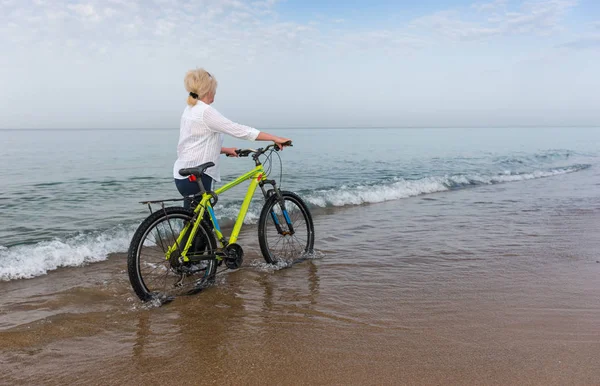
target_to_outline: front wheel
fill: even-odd
[[[308,208],[301,198],[294,193],[286,191],[281,191],[281,201],[277,194],[270,195],[261,212],[258,227],[258,235],[261,251],[266,262],[270,264],[277,264],[281,262],[288,264],[303,258],[307,253],[312,253],[314,244],[314,228],[311,214]]]

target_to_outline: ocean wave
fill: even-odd
[[[8,248],[0,246],[0,281],[31,278],[45,274],[60,267],[73,267],[80,266],[95,262],[106,260],[110,253],[126,251],[135,229],[134,227],[118,226],[110,230],[101,232],[82,233],[63,240],[57,239],[39,242],[35,244],[19,245]]]
[[[520,172],[508,170],[495,174],[479,173],[470,173],[439,176],[431,176],[413,179],[395,177],[388,180],[365,184],[336,186],[324,189],[300,192],[300,196],[312,207],[331,207],[383,202],[421,195],[481,185],[487,185],[528,180],[548,177],[580,171],[592,166],[588,164],[576,164],[570,166],[524,172]],[[225,204],[218,204],[215,210],[220,220],[234,221],[242,201],[232,201]],[[253,224],[257,223],[263,204],[261,200],[254,200],[249,208],[244,224]]]
[[[387,183],[371,185],[345,186],[322,190],[316,190],[304,196],[306,201],[316,207],[324,207],[354,205],[369,203],[376,203],[427,194],[480,185],[487,185],[549,177],[579,171],[591,166],[586,164],[578,164],[573,166],[527,172],[517,172],[507,171],[497,174],[479,174],[475,173],[425,177],[413,180],[401,178],[395,178]]]
[[[492,163],[503,165],[520,166],[527,165],[531,167],[536,165],[540,166],[544,164],[550,164],[559,161],[573,160],[576,157],[593,157],[593,154],[582,153],[567,149],[551,149],[531,154],[523,153],[518,153],[508,156],[497,156],[492,158]]]
[[[578,171],[591,167],[585,163],[564,167],[526,172],[507,171],[495,174],[473,173],[438,176],[429,176],[416,179],[408,179],[397,177],[369,184],[351,186],[347,185],[299,193],[311,207],[324,207],[368,204],[481,185],[487,185],[549,177]],[[0,245],[0,281],[31,278],[42,275],[61,267],[75,267],[106,260],[110,253],[127,251],[131,239],[138,224],[130,226],[118,226],[105,231],[82,233],[63,239],[57,239],[31,244],[13,246],[9,248]],[[220,221],[232,223],[237,215],[241,202],[230,202],[223,204],[218,204],[215,210]],[[254,200],[245,219],[245,224],[255,224],[258,220],[263,200]]]

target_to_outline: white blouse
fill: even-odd
[[[187,106],[182,115],[180,127],[180,135],[177,150],[177,159],[174,165],[173,172],[174,178],[179,179],[188,178],[180,175],[178,171],[183,168],[194,167],[210,161],[216,164],[204,172],[215,180],[220,182],[219,158],[224,137],[223,134],[228,134],[239,139],[255,140],[261,131],[251,127],[235,123],[224,117],[215,109],[199,100],[194,107]]]

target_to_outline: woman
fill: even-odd
[[[200,179],[207,190],[212,190],[212,180],[220,181],[219,158],[220,154],[236,157],[235,148],[222,147],[224,134],[239,138],[250,140],[273,141],[281,148],[289,139],[276,136],[263,132],[251,127],[235,123],[221,115],[217,110],[210,106],[214,101],[217,85],[216,78],[202,68],[188,71],[184,79],[185,88],[189,93],[187,101],[188,105],[183,112],[180,125],[180,133],[177,151],[178,156],[174,166],[173,172],[177,189],[183,196],[187,196],[199,193],[199,188],[196,182],[192,182],[179,174],[179,169],[197,166],[206,162],[214,162],[215,166],[207,169]],[[185,200],[184,207],[190,208],[190,200]]]

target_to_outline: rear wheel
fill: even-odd
[[[291,192],[281,191],[282,202],[280,203],[276,194],[270,196],[262,209],[258,226],[258,235],[261,251],[266,262],[270,264],[277,264],[281,263],[290,264],[305,257],[307,253],[312,253],[314,244],[314,228],[311,214],[308,208],[299,196]]]
[[[176,296],[198,292],[207,285],[214,276],[216,269],[216,262],[214,258],[194,262],[180,263],[179,258],[184,247],[187,239],[180,243],[167,261],[166,253],[172,245],[177,245],[176,241],[183,228],[193,220],[194,212],[180,207],[169,207],[151,214],[139,227],[132,238],[128,253],[128,273],[131,284],[138,297],[143,301],[147,301],[157,298],[165,302]],[[217,244],[214,236],[208,225],[203,222],[199,226],[193,242],[188,252],[188,256],[193,255],[197,257],[214,255]]]

